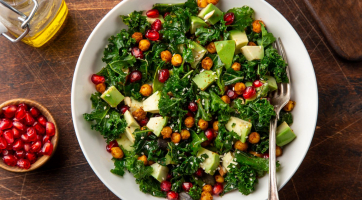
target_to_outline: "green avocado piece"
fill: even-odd
[[[203,163],[200,163],[200,167],[207,173],[211,175],[215,175],[214,174],[220,163],[220,158],[219,154],[213,152],[204,148],[200,148],[197,154],[197,157],[201,157],[201,155],[205,154],[209,156],[207,157]]]
[[[101,98],[105,101],[112,107],[117,107],[117,106],[125,97],[118,91],[116,87],[112,86],[111,85],[101,96]]]
[[[149,121],[146,126],[148,126],[146,127],[153,131],[153,133],[157,136],[159,136],[163,128],[167,123],[168,120],[167,117],[162,117],[163,116],[159,117],[151,117],[149,120]]]
[[[122,134],[120,138],[116,139],[117,142],[119,146],[123,149],[127,151],[133,151],[134,149],[133,144],[128,138],[126,135],[127,134]]]
[[[247,104],[253,101],[257,98],[257,93],[255,96],[248,99],[245,99],[245,104]]]
[[[265,75],[264,78],[263,82],[266,83],[268,83],[269,89],[270,91],[274,91],[278,89],[278,88],[275,78],[271,76]]]
[[[213,25],[220,21],[222,18],[224,13],[221,10],[211,3],[210,3],[203,9],[202,9],[198,15],[198,17],[202,18],[202,19],[206,20],[211,24]]]
[[[170,155],[168,154],[171,152],[168,152],[165,157],[166,160],[165,161],[166,165],[173,164],[177,164],[173,161],[172,160],[172,159]]]
[[[143,102],[143,110],[147,112],[156,113],[160,112],[159,111],[158,104],[161,97],[161,93],[158,91],[157,91],[154,93],[149,97],[145,100]]]
[[[245,32],[245,31],[236,30],[233,30],[229,31],[230,35],[229,39],[234,40],[236,45],[235,54],[239,54],[241,51],[241,49],[242,47],[247,45],[249,41]]]
[[[192,41],[190,47],[192,49],[192,53],[194,58],[194,60],[191,64],[190,62],[192,68],[196,68],[198,63],[200,62],[206,53],[208,51],[205,48],[196,42],[194,41]]]
[[[203,91],[215,81],[217,77],[216,73],[210,70],[206,70],[197,75],[192,79],[199,88]]]
[[[263,59],[264,55],[264,47],[262,46],[245,46],[241,48],[241,51],[242,53],[248,61],[259,60]]]
[[[191,16],[190,18],[191,20],[191,24],[190,33],[193,34],[196,32],[197,28],[203,27],[207,27],[208,25],[200,18],[195,16]]]
[[[224,40],[226,41],[222,41],[214,42],[216,49],[217,53],[219,56],[221,60],[225,65],[226,69],[230,68],[231,67],[235,51],[235,41],[233,40]]]
[[[282,124],[277,127],[276,134],[276,144],[279,146],[283,146],[289,143],[296,138],[296,136],[295,134],[286,122],[283,122]]]
[[[154,178],[160,182],[164,181],[165,180],[166,180],[169,170],[168,167],[160,165],[161,164],[155,163],[150,166],[153,168],[153,172],[151,174]]]
[[[225,126],[228,131],[233,131],[238,134],[241,138],[241,142],[245,143],[246,141],[247,136],[250,134],[252,126],[252,123],[249,122],[235,117],[231,117]]]
[[[246,82],[245,85],[246,87],[250,87],[254,85],[253,84],[252,82]]]
[[[222,167],[227,171],[231,170],[230,169],[230,166],[228,165],[232,164],[236,165],[238,164],[234,161],[235,155],[234,157],[234,153],[230,152],[226,153],[225,153],[222,159]]]
[[[262,98],[267,96],[269,91],[270,91],[270,88],[268,83],[266,82],[267,83],[262,83],[264,84],[260,87],[256,88],[257,94],[257,98]]]

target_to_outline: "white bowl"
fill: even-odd
[[[114,167],[111,160],[112,156],[105,150],[105,141],[98,132],[91,130],[90,124],[83,119],[82,115],[91,111],[90,95],[96,91],[90,80],[90,76],[100,70],[104,65],[101,60],[104,48],[108,43],[107,39],[121,30],[126,27],[119,16],[128,14],[134,10],[147,10],[151,8],[154,3],[172,3],[183,2],[186,0],[124,0],[114,8],[101,20],[88,39],[82,51],[77,64],[74,75],[71,100],[73,121],[77,137],[82,150],[91,167],[104,184],[115,194],[124,200],[145,199],[160,199],[140,192],[133,176],[129,173],[122,177],[113,174],[109,171]],[[287,54],[292,77],[292,100],[296,100],[296,108],[293,110],[294,120],[292,127],[298,138],[286,147],[282,157],[278,158],[283,168],[277,174],[279,188],[285,185],[297,170],[305,156],[312,140],[315,128],[317,118],[318,102],[318,97],[316,79],[311,60],[305,47],[301,39],[291,25],[278,11],[265,1],[261,0],[220,0],[219,7],[224,11],[234,7],[240,7],[244,5],[248,5],[254,9],[256,13],[256,19],[262,19],[268,27],[268,31],[272,32],[276,37],[280,37],[284,44]],[[239,199],[243,198],[244,200],[267,199],[268,187],[268,175],[260,179],[255,192],[247,196],[243,196],[237,191],[229,193],[222,198],[224,200]]]

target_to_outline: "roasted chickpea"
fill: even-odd
[[[226,95],[222,96],[221,98],[225,103],[229,104],[230,102],[230,98]]]
[[[151,95],[152,93],[152,88],[149,84],[145,84],[141,86],[140,92],[143,96],[147,97]]]
[[[276,146],[276,157],[277,157],[281,156],[283,152],[281,148],[282,147]]]
[[[202,62],[202,68],[206,70],[210,70],[212,68],[213,64],[213,62],[211,58],[209,57],[207,57],[203,59]]]
[[[250,46],[257,46],[255,43],[250,41],[250,43],[249,41],[247,45]]]
[[[105,83],[101,83],[96,85],[96,89],[100,94],[101,92],[101,94],[105,92],[106,88],[106,84]]]
[[[255,20],[252,24],[253,28],[253,31],[257,33],[260,33],[261,31],[261,24],[263,24],[265,28],[265,25],[263,21],[259,20]]]
[[[142,39],[139,43],[139,49],[144,52],[145,51],[149,50],[149,49],[151,45],[150,41],[146,39]]]
[[[167,50],[163,51],[161,53],[161,59],[167,63],[171,62],[172,56],[171,52]]]
[[[249,136],[248,139],[249,143],[254,144],[255,144],[259,143],[260,139],[260,134],[256,132],[252,132]]]
[[[182,56],[179,54],[175,54],[172,58],[171,62],[173,66],[176,66],[177,67],[181,65],[183,61]]]
[[[111,149],[111,153],[114,158],[118,159],[122,159],[124,156],[124,154],[121,148],[119,147],[112,147]]]
[[[133,38],[137,41],[135,42],[138,43],[143,39],[143,37],[142,33],[138,32],[134,32],[136,33],[133,33],[132,38]]]
[[[132,113],[133,117],[138,121],[145,119],[147,117],[147,113],[141,108],[138,109]]]
[[[181,140],[181,134],[179,133],[173,133],[171,137],[171,141],[176,144],[177,142],[178,144]]]
[[[214,42],[212,42],[208,44],[206,48],[207,49],[209,53],[213,54],[216,53],[216,48]]]
[[[234,87],[235,92],[239,95],[242,95],[244,91],[246,88],[245,84],[241,82],[237,83],[236,83]]]
[[[161,132],[161,134],[163,137],[163,139],[171,138],[172,131],[171,127],[167,126],[163,128]]]
[[[194,118],[190,116],[191,117],[187,117],[184,122],[186,127],[188,128],[192,128],[193,127],[195,123],[195,119]]]
[[[224,183],[224,177],[220,175],[216,175],[215,177],[215,181],[218,183]]]
[[[198,7],[203,8],[205,8],[208,4],[207,0],[197,0]]]
[[[148,165],[148,161],[146,156],[145,155],[143,155],[139,157],[138,156],[138,160],[142,161],[144,164],[144,165]]]
[[[184,129],[184,130],[181,131],[181,139],[183,140],[187,140],[190,136],[190,132],[189,131]]]
[[[211,185],[204,185],[202,189],[202,191],[210,192],[211,193],[213,188],[212,187]]]
[[[241,64],[237,62],[235,62],[234,64],[233,62],[232,69],[235,71],[240,71],[241,68]]]
[[[257,157],[258,157],[262,158],[263,156],[264,155],[253,151],[249,151],[249,153]]]
[[[207,0],[208,3],[211,3],[215,5],[220,1],[218,0]]]
[[[219,123],[220,122],[216,121],[213,123],[213,129],[216,131],[220,130],[219,129],[219,125],[218,127]]]
[[[283,110],[289,112],[293,110],[295,106],[295,101],[291,101],[291,99],[283,108]]]
[[[199,119],[198,124],[199,128],[202,130],[206,130],[208,127],[208,122],[202,119]]]
[[[234,144],[234,148],[239,150],[241,151],[245,151],[248,149],[248,145],[245,141],[245,143],[240,142],[242,141],[238,141]]]
[[[218,170],[221,176],[223,176],[227,173],[223,166],[219,165],[219,170]]]
[[[212,200],[213,198],[212,194],[210,192],[204,191],[203,191],[201,195],[201,200]]]

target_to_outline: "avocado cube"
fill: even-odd
[[[292,130],[286,122],[283,122],[282,124],[277,127],[276,134],[276,144],[279,146],[283,146],[289,143],[295,139],[296,137],[296,136]]]
[[[241,48],[241,51],[242,53],[248,61],[259,60],[263,59],[264,57],[264,47],[262,46],[245,46]]]
[[[234,161],[235,155],[234,157],[234,153],[230,152],[226,153],[225,153],[222,159],[222,167],[227,171],[231,170],[230,169],[230,166],[228,165],[232,164],[236,165],[238,164]]]
[[[149,120],[149,121],[146,126],[150,129],[154,131],[152,132],[157,136],[159,136],[163,128],[167,123],[168,120],[167,117],[151,117]]]
[[[128,138],[126,134],[122,134],[120,138],[116,139],[117,142],[119,146],[123,149],[127,151],[133,151],[134,149],[133,144]]]
[[[213,25],[220,21],[222,18],[224,13],[221,10],[211,3],[210,3],[203,9],[202,9],[198,15],[198,17],[202,18],[202,19],[206,20],[211,24]]]
[[[257,94],[257,98],[263,98],[267,96],[269,91],[270,91],[270,88],[268,83],[264,83],[261,87],[256,88]]]
[[[194,77],[193,80],[198,87],[203,91],[215,81],[217,77],[216,73],[210,70],[206,70],[202,72]]]
[[[211,175],[214,175],[215,172],[220,163],[220,158],[219,154],[213,152],[204,148],[200,148],[197,154],[197,157],[201,157],[201,155],[205,154],[209,156],[207,157],[203,163],[200,163],[200,167],[207,173]]]
[[[231,117],[225,126],[228,131],[233,131],[238,134],[241,138],[241,142],[245,143],[246,141],[247,136],[249,135],[251,131],[252,125],[250,122],[243,120],[239,118],[233,117]]]
[[[239,54],[241,51],[241,49],[242,47],[247,45],[249,41],[245,32],[246,31],[235,30],[231,30],[230,32],[229,30],[230,36],[229,38],[232,40],[234,40],[236,45],[235,54]]]
[[[137,122],[133,117],[131,113],[127,110],[124,114],[124,117],[127,123],[127,125],[125,133],[130,142],[133,144],[135,140],[135,136],[133,135],[134,131],[138,128],[140,128],[140,126]]]
[[[169,170],[168,167],[160,165],[161,164],[155,163],[150,166],[153,168],[153,172],[151,174],[154,178],[160,182],[164,181],[165,180],[166,180]]]
[[[172,160],[172,159],[170,155],[168,154],[171,152],[168,152],[165,157],[166,161],[165,160],[166,165],[173,164],[177,164],[173,161]]]
[[[274,91],[278,89],[278,88],[275,78],[271,76],[265,75],[264,78],[263,82],[266,83],[268,83],[269,89],[270,91]]]
[[[145,100],[143,102],[143,110],[147,112],[156,113],[160,112],[158,107],[159,101],[161,97],[161,93],[158,91],[154,93],[149,97]]]
[[[119,92],[115,86],[110,86],[101,96],[101,98],[105,101],[112,107],[117,107],[117,106],[124,98],[124,96]]]
[[[192,48],[192,52],[194,59],[195,60],[191,63],[190,63],[192,68],[196,68],[198,63],[200,62],[206,53],[208,51],[205,48],[196,42],[194,41],[192,41],[191,44]]]
[[[201,18],[194,16],[192,16],[190,17],[191,21],[191,26],[190,30],[191,34],[194,34],[196,32],[197,28],[203,27],[207,27],[208,26]]]
[[[225,40],[227,41],[222,41],[214,42],[216,49],[217,53],[219,56],[221,61],[225,64],[225,68],[227,69],[231,67],[235,51],[235,47],[236,45],[234,40]]]
[[[130,110],[131,114],[132,113],[138,109],[142,107],[143,107],[143,103],[138,101],[131,97],[125,97],[124,100],[125,105],[129,106]]]

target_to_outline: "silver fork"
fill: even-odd
[[[277,121],[279,117],[280,110],[287,104],[290,99],[290,90],[291,86],[290,77],[289,67],[287,65],[286,70],[289,81],[289,83],[284,83],[278,84],[278,90],[270,94],[271,99],[270,101],[274,108],[276,113],[275,117],[271,119],[270,125],[269,148],[269,187],[268,200],[279,200],[277,184],[276,175],[276,135]],[[287,64],[287,59],[285,51],[282,42],[279,37],[273,45],[274,47],[282,57]]]

